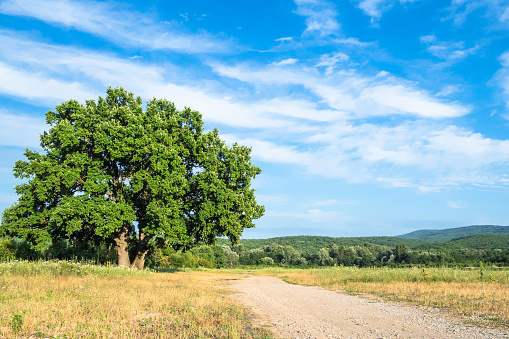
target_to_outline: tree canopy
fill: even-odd
[[[83,242],[109,239],[115,243],[119,265],[143,268],[146,254],[154,246],[170,244],[180,248],[202,242],[212,244],[217,236],[226,236],[235,243],[245,228],[254,227],[253,220],[263,216],[264,208],[256,202],[251,180],[261,173],[261,169],[251,163],[250,148],[235,144],[231,147],[219,138],[217,129],[205,133],[201,114],[188,108],[178,111],[170,101],[155,98],[147,102],[144,111],[141,98],[120,88],[106,90],[106,97],[87,101],[85,106],[74,100],[68,101],[47,112],[45,118],[51,129],[41,135],[41,146],[45,152],[25,150],[26,160],[16,161],[14,175],[27,181],[15,187],[19,200],[3,212],[1,233],[18,236],[29,241],[37,248],[42,249],[53,240],[65,238]],[[133,252],[131,261],[128,250]]]

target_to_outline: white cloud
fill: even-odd
[[[386,84],[364,88],[359,96],[359,101],[373,102],[374,105],[378,106],[376,110],[381,114],[413,114],[424,117],[436,118],[455,117],[461,116],[466,114],[470,111],[468,108],[452,103],[445,103],[433,98],[425,92],[406,87],[403,85],[384,85]]]
[[[5,35],[0,33],[0,55],[12,64],[19,64],[26,69],[38,70],[35,72],[21,71],[8,64],[0,63],[0,92],[31,100],[37,100],[51,106],[72,98],[83,102],[87,99],[94,99],[104,92],[104,88],[110,85],[114,87],[121,86],[147,99],[154,97],[164,97],[174,101],[178,107],[190,106],[194,109],[203,111],[207,120],[232,126],[253,127],[283,127],[290,128],[294,123],[271,117],[279,105],[282,111],[297,112],[304,116],[302,104],[288,100],[266,101],[248,104],[233,101],[229,98],[210,93],[206,89],[183,85],[177,85],[165,80],[163,75],[167,72],[166,67],[173,71],[171,64],[165,67],[141,64],[135,61],[73,48],[38,43],[21,38]],[[73,76],[83,82],[68,82],[64,79]],[[99,92],[87,88],[100,87]]]
[[[372,18],[371,21],[373,23],[382,16],[382,12],[388,8],[392,6],[392,1],[382,0],[360,0],[358,6],[364,13]]]
[[[475,12],[485,12],[481,15],[489,19],[489,24],[497,28],[509,29],[509,8],[507,5],[507,1],[503,0],[451,0],[451,6],[448,8],[449,14],[445,19],[452,19],[455,25],[459,26],[463,25],[471,14]]]
[[[509,22],[509,7],[507,7],[503,12],[500,17],[500,21],[505,22],[503,23]]]
[[[145,13],[136,12],[120,4],[100,1],[50,0],[6,0],[0,3],[0,13],[8,15],[27,16],[58,26],[69,27],[104,38],[122,46],[136,46],[151,50],[164,49],[172,50],[184,53],[223,53],[234,48],[232,41],[217,38],[206,33],[193,34],[181,32],[171,25],[158,23],[156,18],[151,18]]]
[[[284,41],[289,41],[293,40],[293,37],[281,37],[283,38],[279,38],[274,41],[281,41],[279,42]]]
[[[371,23],[376,25],[377,21],[382,17],[382,14],[394,6],[398,1],[394,0],[358,0],[358,7],[367,15],[371,17]],[[413,2],[416,0],[399,0],[399,3],[403,5],[404,4]]]
[[[459,86],[455,85],[446,85],[440,92],[436,93],[436,96],[439,97],[445,97],[453,93],[456,93],[460,91]]]
[[[304,166],[311,164],[315,161],[315,156],[311,153],[299,151],[297,148],[289,146],[283,146],[267,141],[250,138],[239,138],[237,135],[223,134],[220,136],[226,141],[230,143],[236,141],[240,144],[252,146],[252,156],[253,156],[262,161],[273,163],[277,163]]]
[[[5,76],[0,77],[0,93],[38,101],[47,98],[60,101],[72,98],[94,99],[104,92],[104,87],[121,85],[143,98],[164,97],[176,102],[177,107],[189,106],[202,112],[206,122],[236,128],[235,134],[220,135],[228,142],[237,141],[241,144],[252,146],[252,154],[256,161],[288,165],[309,174],[341,179],[353,182],[375,182],[396,187],[412,187],[423,192],[461,185],[509,186],[503,174],[509,161],[509,141],[488,138],[468,130],[449,125],[438,118],[452,118],[468,113],[468,108],[458,104],[442,101],[406,82],[388,75],[370,78],[353,72],[338,72],[332,77],[324,75],[314,67],[300,67],[296,64],[279,67],[271,64],[256,68],[244,66],[229,67],[221,65],[212,66],[218,74],[238,79],[248,86],[270,87],[277,90],[277,94],[266,92],[262,99],[233,99],[234,95],[222,93],[200,83],[179,85],[178,69],[171,65],[155,65],[75,48],[43,44],[19,37],[0,32],[0,70]],[[365,122],[366,117],[400,115],[400,119],[382,124]],[[286,86],[301,87],[315,96],[291,95]],[[19,131],[22,126],[11,116],[6,119],[13,130]],[[17,144],[19,138],[5,136],[7,144]],[[40,133],[37,123],[25,119],[31,125]],[[69,78],[80,79],[80,83],[70,82]],[[322,212],[309,212],[305,215],[318,215]],[[277,96],[281,93],[288,93],[286,97]],[[317,95],[322,101],[317,104]]]
[[[509,162],[509,140],[498,140],[485,138],[479,134],[453,126],[440,129],[437,125],[420,120],[391,127],[371,124],[351,125],[336,124],[322,130],[321,134],[315,132],[306,140],[302,140],[301,147],[291,147],[278,145],[278,143],[230,135],[227,140],[236,140],[243,144],[253,146],[253,157],[259,160],[301,167],[307,174],[336,178],[341,178],[351,182],[375,181],[384,186],[414,188],[423,193],[435,192],[447,187],[453,187],[461,185],[480,185],[504,187],[509,188],[509,184],[505,177],[505,168]],[[314,141],[320,144],[309,149]],[[302,151],[303,147],[308,147],[309,151]]]
[[[333,4],[323,0],[294,0],[297,6],[296,14],[306,17],[306,29],[304,34],[317,34],[321,36],[333,35],[338,33],[340,26],[336,18],[338,14],[333,5]]]
[[[469,48],[465,48],[465,43],[462,41],[457,42],[455,41],[438,41],[434,35],[427,35],[420,38],[421,42],[426,43],[427,47],[427,51],[434,56],[446,60],[451,61],[460,60],[465,58],[471,55],[475,55],[481,47],[479,45]]]
[[[506,104],[506,106],[509,110],[509,51],[507,51],[501,55],[500,60],[502,67],[497,73],[495,77],[502,88],[504,93],[503,99]],[[503,116],[509,120],[509,112]]]
[[[429,35],[423,36],[420,37],[420,41],[423,43],[432,43],[436,41],[436,36],[433,34]]]
[[[361,41],[357,38],[350,37],[348,38],[342,38],[334,39],[333,42],[343,45],[349,45],[357,47],[366,47],[371,46],[375,43],[369,42],[363,42]]]
[[[352,117],[364,118],[371,116],[412,115],[433,118],[458,117],[469,113],[470,108],[454,103],[450,103],[440,100],[424,91],[415,89],[411,84],[407,84],[403,80],[392,77],[377,77],[369,78],[353,72],[336,72],[333,77],[322,76],[312,69],[295,68],[291,69],[279,69],[270,65],[256,68],[252,68],[245,65],[229,66],[216,64],[212,66],[215,72],[222,76],[233,78],[262,87],[261,84],[267,84],[302,86],[321,98],[331,109],[343,113],[335,115],[339,118],[345,117],[345,113]]]
[[[447,206],[454,209],[462,209],[466,207],[466,206],[465,202],[459,201],[447,201]]]
[[[272,65],[277,66],[281,66],[292,65],[298,62],[298,59],[292,58],[287,58],[289,59],[280,60],[282,61],[272,63]]]
[[[335,67],[338,63],[342,63],[347,61],[351,58],[350,57],[344,53],[340,52],[335,53],[322,55],[319,61],[316,65],[316,67],[326,67],[326,75],[329,75],[334,71]]]
[[[442,163],[448,163],[449,166],[453,166],[456,161],[468,161],[470,166],[477,167],[481,166],[485,163],[490,163],[494,164],[509,161],[509,140],[498,140],[483,137],[480,133],[475,133],[468,131],[462,130],[455,126],[451,126],[443,130],[435,132],[428,137],[428,143],[427,147],[434,153],[439,154],[447,154]],[[459,165],[464,168],[466,164]]]
[[[26,98],[39,104],[47,104],[52,105],[71,98],[82,100],[88,98],[98,96],[93,91],[88,89],[80,83],[62,80],[58,80],[46,77],[42,74],[27,72],[23,70],[15,69],[4,63],[0,62],[0,92],[9,95],[22,98]]]

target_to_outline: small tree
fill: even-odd
[[[29,180],[15,187],[19,201],[3,212],[1,229],[2,233],[21,237],[31,242],[35,248],[42,249],[53,240],[65,238],[86,241],[112,240],[115,244],[120,266],[131,266],[143,269],[146,255],[151,247],[167,244],[177,247],[188,247],[198,242],[213,243],[217,236],[227,236],[235,244],[245,228],[254,227],[252,220],[262,216],[265,208],[258,204],[250,185],[252,179],[262,171],[250,162],[250,148],[235,144],[230,148],[219,138],[217,130],[204,133],[201,113],[187,108],[179,112],[172,103],[161,98],[148,101],[144,112],[141,99],[122,89],[108,88],[106,98],[99,97],[97,102],[90,100],[84,106],[72,99],[46,113],[46,121],[52,127],[40,137],[44,153],[26,150],[26,161],[16,161],[14,172],[15,177]],[[134,262],[129,257],[128,247],[134,248]]]
[[[400,263],[407,262],[410,251],[406,244],[402,243],[400,244],[398,244],[394,250],[394,254],[395,258],[394,257],[395,262]]]

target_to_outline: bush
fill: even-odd
[[[16,248],[15,244],[13,240],[8,238],[0,238],[0,261],[7,261],[14,260],[16,256]]]
[[[274,261],[271,257],[265,257],[261,259],[260,258],[260,263],[266,265],[270,266],[274,265],[275,262]]]

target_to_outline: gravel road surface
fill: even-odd
[[[326,290],[318,287],[302,286],[289,284],[277,278],[265,276],[251,276],[246,278],[236,280],[231,283],[230,288],[237,292],[233,295],[240,301],[252,309],[258,322],[265,325],[270,325],[276,337],[283,338],[464,338],[472,339],[481,338],[509,338],[509,331],[483,328],[467,324],[458,319],[444,316],[439,310],[387,302],[381,302],[350,295],[339,291]]]

